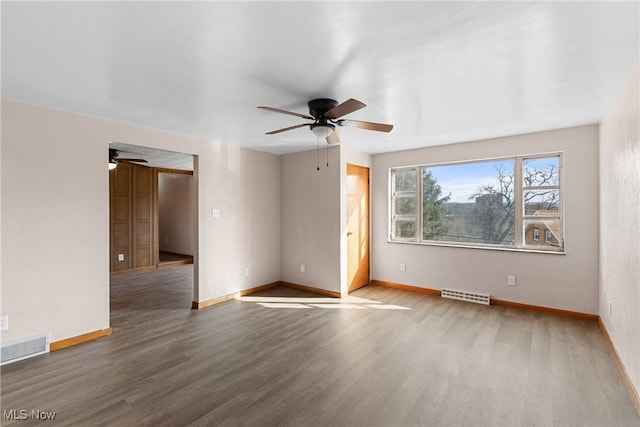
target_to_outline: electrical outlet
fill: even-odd
[[[250,273],[250,271],[249,267],[245,267],[244,270],[244,276],[248,277]]]
[[[0,330],[8,330],[9,326],[8,320],[8,316],[6,315],[0,317]]]
[[[212,209],[211,210],[211,216],[212,218],[216,218],[220,217],[220,209],[214,209],[216,208]]]
[[[406,272],[406,264],[404,263],[400,263],[400,271],[402,272]]]
[[[305,264],[300,264],[300,273],[305,273]]]
[[[125,258],[123,253],[119,253],[121,254],[118,254],[118,260],[119,262],[123,262]]]
[[[514,275],[507,275],[507,285],[510,286],[516,286],[516,276]]]
[[[169,243],[169,238],[167,237],[165,237],[164,240],[165,243]]]

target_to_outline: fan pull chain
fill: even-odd
[[[319,171],[320,170],[319,165],[319,137],[317,137],[317,152],[316,150],[317,158],[317,171]]]
[[[326,166],[329,167],[329,146],[327,143],[326,150],[326,159],[327,161]]]

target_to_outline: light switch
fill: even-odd
[[[220,217],[220,210],[218,209],[211,209],[211,216],[212,218],[216,218]]]

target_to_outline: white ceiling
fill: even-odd
[[[391,134],[339,127],[341,142],[370,154],[530,132],[598,122],[615,92],[639,63],[639,1],[623,2],[299,2],[2,2],[2,97],[145,126],[276,153],[285,153],[316,147],[316,138],[306,127],[277,135],[264,135],[266,131],[305,122],[295,117],[255,109],[260,104],[307,114],[307,100],[329,96],[341,102],[353,97],[369,106],[344,118],[395,124]]]
[[[194,166],[193,155],[177,152],[169,151],[129,144],[114,141],[110,143],[110,148],[118,150],[118,158],[124,159],[141,158],[147,161],[146,163],[137,163],[144,166],[148,166],[152,167],[190,171],[194,171]]]

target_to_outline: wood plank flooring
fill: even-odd
[[[158,266],[160,267],[180,265],[187,264],[193,264],[193,257],[191,256],[162,251],[159,251],[158,260]]]
[[[329,299],[288,288],[280,287],[197,311],[189,309],[192,298],[192,264],[165,269],[112,276],[112,336],[1,368],[1,409],[56,411],[55,425],[178,426],[182,425],[291,426],[639,426],[640,422],[596,322],[565,318],[495,306],[482,306],[388,288],[367,286],[344,300]],[[39,420],[14,421],[3,418],[2,425],[43,425]]]

